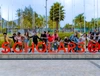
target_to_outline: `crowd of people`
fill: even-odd
[[[22,35],[19,31],[17,34],[15,32],[12,37],[8,37],[7,34],[8,33],[3,33],[4,37],[4,41],[10,44],[11,42],[11,38],[15,44],[16,42],[26,44],[29,46],[30,41],[31,37],[32,39],[33,44],[34,42],[35,48],[39,41],[40,41],[44,42],[48,47],[47,43],[50,43],[51,47],[51,51],[53,47],[55,51],[56,51],[59,46],[60,42],[63,42],[65,47],[67,48],[68,44],[71,42],[75,43],[75,45],[79,45],[77,44],[83,42],[84,42],[85,46],[84,44],[84,48],[87,48],[88,44],[94,43],[95,44],[98,42],[100,45],[100,32],[99,32],[96,30],[95,30],[92,32],[87,33],[83,33],[83,34],[79,32],[75,32],[74,34],[69,37],[65,37],[64,40],[61,38],[59,36],[56,30],[55,31],[53,34],[50,34],[49,30],[48,32],[45,31],[42,33],[41,34],[39,37],[38,34],[35,32],[31,33],[28,31],[24,33],[26,34]],[[21,45],[18,45],[19,49],[23,49]],[[75,49],[76,53],[79,48],[76,46]],[[28,52],[31,52],[31,48],[30,51]],[[44,48],[44,46],[41,47]]]

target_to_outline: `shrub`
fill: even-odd
[[[2,34],[1,32],[0,37],[3,37],[3,33]]]
[[[58,33],[58,34],[61,39],[64,39],[65,37],[69,37],[73,34],[75,34],[73,32],[69,32],[63,33],[65,32],[62,32]]]

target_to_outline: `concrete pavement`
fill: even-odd
[[[0,76],[100,76],[100,61],[96,60],[90,60],[92,61],[84,60],[11,60],[13,61],[9,60],[2,60],[4,61],[0,61]]]

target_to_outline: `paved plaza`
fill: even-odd
[[[2,60],[4,61],[0,61],[0,76],[100,76],[100,61],[98,60]]]

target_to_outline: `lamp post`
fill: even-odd
[[[47,0],[46,1],[46,8],[45,6],[46,12],[46,31],[47,29]]]
[[[0,5],[0,19],[1,17],[0,21],[1,19],[1,24],[2,30],[1,30],[3,33],[3,27],[2,16],[2,10],[1,6],[3,5]]]
[[[73,14],[75,17],[75,0],[73,0],[73,6],[74,4],[73,9]],[[75,31],[75,19],[73,25],[74,23],[74,33]]]

